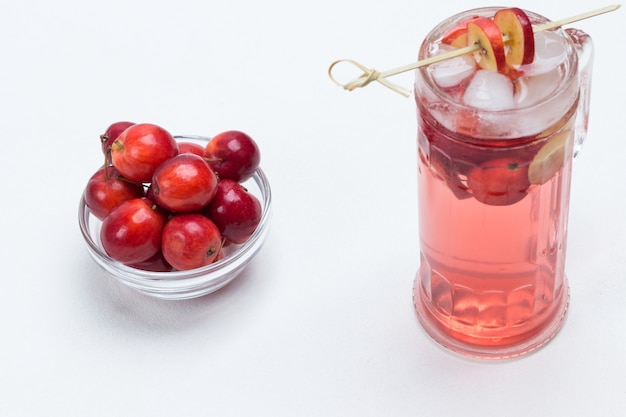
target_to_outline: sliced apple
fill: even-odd
[[[504,39],[505,45],[505,57],[508,65],[516,67],[522,65],[533,63],[535,53],[533,28],[529,18],[524,11],[518,8],[508,8],[497,11],[493,20],[495,24],[499,29]]]
[[[484,69],[493,71],[502,72],[506,69],[505,47],[500,30],[496,24],[490,19],[484,17],[480,17],[467,24],[467,46],[478,44],[481,48],[476,52],[475,56],[479,66]]]
[[[467,24],[476,19],[480,16],[473,16],[462,20],[456,24],[444,34],[441,42],[445,44],[450,45],[456,48],[461,48],[467,46]]]
[[[572,145],[571,139],[573,134],[573,130],[566,130],[556,134],[547,141],[535,156],[529,166],[528,173],[528,179],[531,184],[543,184],[553,177],[563,165],[566,155],[567,148]]]

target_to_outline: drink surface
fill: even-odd
[[[471,54],[438,63],[417,72],[415,97],[418,110],[418,163],[421,265],[415,284],[414,300],[422,324],[437,341],[453,349],[479,355],[493,348],[491,356],[511,356],[536,347],[554,335],[560,326],[567,307],[568,293],[564,272],[569,194],[579,89],[576,74],[576,58],[566,34],[559,30],[536,34],[536,51],[533,63],[500,73],[478,69]],[[421,58],[450,50],[450,46],[441,43],[441,34],[423,44]]]

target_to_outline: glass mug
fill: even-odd
[[[564,272],[572,163],[586,135],[593,50],[591,38],[579,30],[552,29],[535,33],[535,58],[533,63],[501,73],[477,69],[472,55],[466,55],[417,69],[414,89],[418,120],[418,169],[420,268],[414,281],[413,302],[421,325],[433,339],[448,349],[472,357],[493,359],[510,358],[533,351],[553,338],[564,322],[569,301],[568,283]],[[441,38],[452,27],[474,16],[493,17],[498,8],[481,8],[460,13],[439,24],[426,36],[419,53],[419,60],[450,50],[448,45],[441,46]],[[548,22],[544,17],[526,11],[533,25]]]

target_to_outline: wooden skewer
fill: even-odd
[[[477,51],[482,47],[478,44],[468,46],[444,54],[438,55],[406,65],[381,72],[372,69],[368,69],[356,61],[343,59],[333,62],[328,69],[328,75],[334,83],[349,91],[351,91],[359,87],[363,87],[373,81],[378,81],[390,89],[408,97],[411,92],[390,82],[385,78],[435,63]],[[533,32],[535,33],[560,27],[579,21],[617,10],[622,6],[618,4],[605,7],[556,21],[538,25],[533,28]],[[363,71],[362,75],[350,82],[343,84],[339,83],[332,75],[332,71],[335,66],[342,62],[348,62],[356,66]]]
[[[619,4],[608,6],[568,18],[562,19],[558,21],[545,23],[546,24],[539,25],[534,28],[534,33],[540,32],[540,31],[552,29],[567,25],[572,23],[607,13],[614,11],[620,8],[622,6]]]

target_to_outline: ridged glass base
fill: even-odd
[[[413,300],[418,319],[424,329],[437,343],[453,352],[469,357],[479,359],[510,359],[533,352],[543,346],[556,336],[564,323],[569,303],[569,288],[565,277],[563,283],[562,290],[553,301],[550,315],[547,316],[544,322],[534,326],[527,331],[514,333],[512,337],[488,337],[454,325],[451,319],[444,319],[432,311],[436,311],[421,290],[420,278],[419,273],[415,280],[413,292]]]

